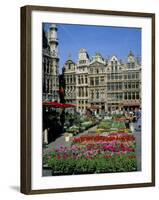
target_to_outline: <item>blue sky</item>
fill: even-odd
[[[116,55],[120,59],[125,60],[130,50],[134,53],[135,56],[141,56],[141,29],[137,28],[114,27],[102,26],[79,25],[61,24],[57,24],[58,32],[59,48],[60,66],[61,69],[68,58],[69,54],[71,54],[71,57],[74,62],[77,62],[78,54],[80,48],[85,48],[91,58],[96,52],[100,52],[104,58],[109,57]],[[48,32],[49,23],[44,23],[44,30]]]

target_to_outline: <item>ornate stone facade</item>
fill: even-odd
[[[131,51],[127,58],[127,62],[123,63],[120,61],[114,56],[108,61],[108,64],[106,68],[107,70],[107,89],[108,105],[108,109],[109,111],[114,110],[117,108],[125,108],[125,109],[133,107],[139,107],[141,103],[141,66],[139,60],[140,59],[135,58]]]
[[[56,25],[52,24],[52,26],[51,24],[47,33],[43,32],[43,55],[42,59],[43,58],[42,62],[43,62],[42,72],[43,96],[43,101],[53,101],[57,100],[58,102],[59,97],[58,93],[59,89],[59,79],[58,81],[59,74],[59,66],[58,47],[57,29]]]
[[[76,102],[77,91],[76,90],[77,86],[76,88],[76,64],[70,59],[69,58],[65,64],[64,69],[65,85],[65,99],[67,103],[71,103],[75,104]]]
[[[73,62],[70,57],[66,62],[64,68],[64,75],[66,84],[66,88],[65,92],[66,96],[66,102],[71,103],[77,104],[77,111],[81,113],[85,113],[86,109],[90,109],[96,113],[102,114],[109,111],[125,109],[129,109],[133,107],[140,107],[141,103],[141,65],[139,59],[135,57],[131,51],[128,55],[127,60],[125,63],[120,60],[115,56],[113,56],[109,59],[104,59],[99,52],[95,54],[91,59],[85,49],[80,49],[78,57],[77,64]]]

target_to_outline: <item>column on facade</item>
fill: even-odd
[[[84,89],[83,93],[84,95],[84,99],[86,96],[86,87],[84,85],[83,89]]]

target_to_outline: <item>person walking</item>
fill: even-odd
[[[136,121],[137,119],[136,126],[136,130],[139,131],[141,130],[141,108],[137,110],[136,115]]]
[[[125,125],[126,129],[129,129],[130,127],[130,117],[128,112],[126,110],[125,115]]]
[[[134,133],[135,126],[134,123],[135,116],[133,112],[131,111],[129,114],[129,119],[130,121],[129,126],[132,133]]]

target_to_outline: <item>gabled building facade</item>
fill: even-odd
[[[100,53],[96,53],[91,59],[85,49],[80,49],[77,64],[69,58],[66,62],[64,68],[64,75],[66,84],[66,88],[65,92],[66,96],[66,102],[70,103],[74,103],[77,105],[76,110],[82,114],[84,114],[87,109],[91,109],[95,114],[100,114],[113,111],[118,109],[119,110],[125,109],[126,110],[137,107],[140,107],[141,103],[141,65],[139,59],[135,57],[131,51],[128,55],[126,62],[121,61],[115,56],[113,56],[109,59],[104,59]]]

